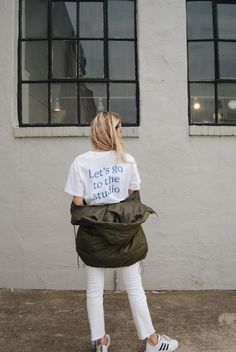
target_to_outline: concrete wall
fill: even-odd
[[[146,289],[234,289],[236,285],[235,266],[236,232],[236,184],[235,180],[236,164],[235,152],[236,140],[234,136],[192,136],[188,135],[187,91],[186,21],[184,0],[138,0],[139,61],[141,121],[140,138],[124,138],[123,143],[136,158],[142,179],[142,201],[159,211],[160,219],[152,216],[144,226],[150,247],[148,256],[144,263],[143,281]],[[10,288],[85,289],[85,268],[77,268],[73,229],[70,223],[69,209],[72,198],[63,191],[70,164],[74,157],[90,148],[88,137],[15,138],[13,128],[17,123],[17,60],[18,10],[17,1],[1,0],[0,5],[0,88],[1,186],[0,190],[1,204],[0,219],[1,223],[0,246],[0,286]],[[113,289],[113,270],[107,270],[106,289]],[[118,275],[118,289],[122,286]]]

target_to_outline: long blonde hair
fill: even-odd
[[[121,117],[119,114],[112,112],[108,112],[104,111],[99,113],[95,116],[91,122],[90,139],[92,144],[94,148],[103,151],[115,150],[117,153],[117,160],[122,160],[120,161],[128,162],[125,156],[125,152],[124,148],[122,144],[117,136],[116,129],[119,124],[121,124]]]

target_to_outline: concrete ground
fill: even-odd
[[[86,309],[86,299],[84,291],[64,291],[46,290],[0,289],[0,352],[91,352],[90,335]],[[151,314],[156,331],[179,340],[178,352],[236,352],[236,291],[146,291]],[[111,345],[108,352],[143,352],[145,344],[138,339],[132,318],[126,293],[120,292],[105,291],[104,298],[104,306],[107,331],[111,336]]]

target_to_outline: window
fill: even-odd
[[[90,124],[91,120],[99,111],[110,110],[121,114],[123,126],[139,126],[139,96],[137,54],[136,17],[136,0],[128,0],[73,1],[39,0],[20,0],[19,15],[18,72],[18,106],[19,126],[86,126]]]
[[[216,125],[236,125],[236,1],[220,1],[216,0],[210,1],[199,1],[191,0],[186,2],[187,8],[187,30],[188,52],[188,83],[189,105],[189,124]]]

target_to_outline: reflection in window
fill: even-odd
[[[79,7],[80,21],[80,36],[81,38],[85,37],[87,38],[91,37],[95,38],[99,38],[103,37],[103,2],[81,2]]]
[[[188,44],[189,54],[189,76],[191,80],[204,80],[214,79],[214,49],[213,42],[192,42]]]
[[[51,123],[63,123],[72,124],[77,122],[77,83],[56,83],[51,85]]]
[[[48,0],[42,0],[40,1],[36,0],[22,0],[22,38],[47,38],[47,20]]]
[[[236,59],[235,61],[236,55],[236,42],[219,42],[219,51],[220,71],[220,78],[236,78]]]
[[[76,41],[65,40],[56,40],[52,42],[52,73],[53,77],[57,78],[64,77],[76,77],[76,65],[77,61],[76,46]]]
[[[107,109],[107,88],[105,83],[80,83],[80,111],[81,123],[86,124],[86,123],[90,123],[93,117],[100,111],[108,110]]]
[[[110,110],[113,111],[117,112],[123,117],[122,122],[125,123],[131,124],[135,124],[137,110],[136,112],[136,86],[135,84],[121,83],[111,83],[110,86]]]
[[[235,123],[236,121],[236,83],[228,84],[218,84],[218,115],[219,115],[218,119],[220,123]]]
[[[104,78],[104,54],[103,41],[93,40],[86,41],[81,39],[80,44],[80,56],[81,60],[80,65],[80,77],[95,78]]]
[[[212,7],[212,1],[197,1],[191,2],[191,1],[187,3],[187,27],[188,39],[213,39],[213,28]]]
[[[43,83],[37,84],[39,83],[33,83],[29,84],[22,84],[22,111],[23,121],[21,122],[28,124],[28,123],[33,124],[44,124],[48,123],[48,84]]]
[[[236,4],[218,4],[217,7],[218,18],[219,34],[219,38],[222,39],[232,39],[236,40],[236,25],[235,27],[236,19]]]
[[[48,48],[47,41],[27,41],[22,43],[22,78],[25,80],[38,80],[47,79],[48,75]]]
[[[192,122],[199,122],[210,123],[214,122],[215,118],[215,108],[214,89],[214,85],[212,84],[202,84],[198,83],[196,84],[191,84],[190,87],[190,100],[191,118]]]
[[[135,60],[134,43],[127,41],[109,41],[109,61],[110,79],[135,79]]]
[[[134,2],[132,1],[114,0],[116,1],[108,1],[108,33],[110,38],[134,38],[135,34],[134,33]]]
[[[68,2],[64,1],[56,2],[53,1],[52,14],[52,29],[53,27],[52,33],[53,37],[59,37],[68,38],[75,37],[76,35],[77,30],[76,21],[76,2]]]

